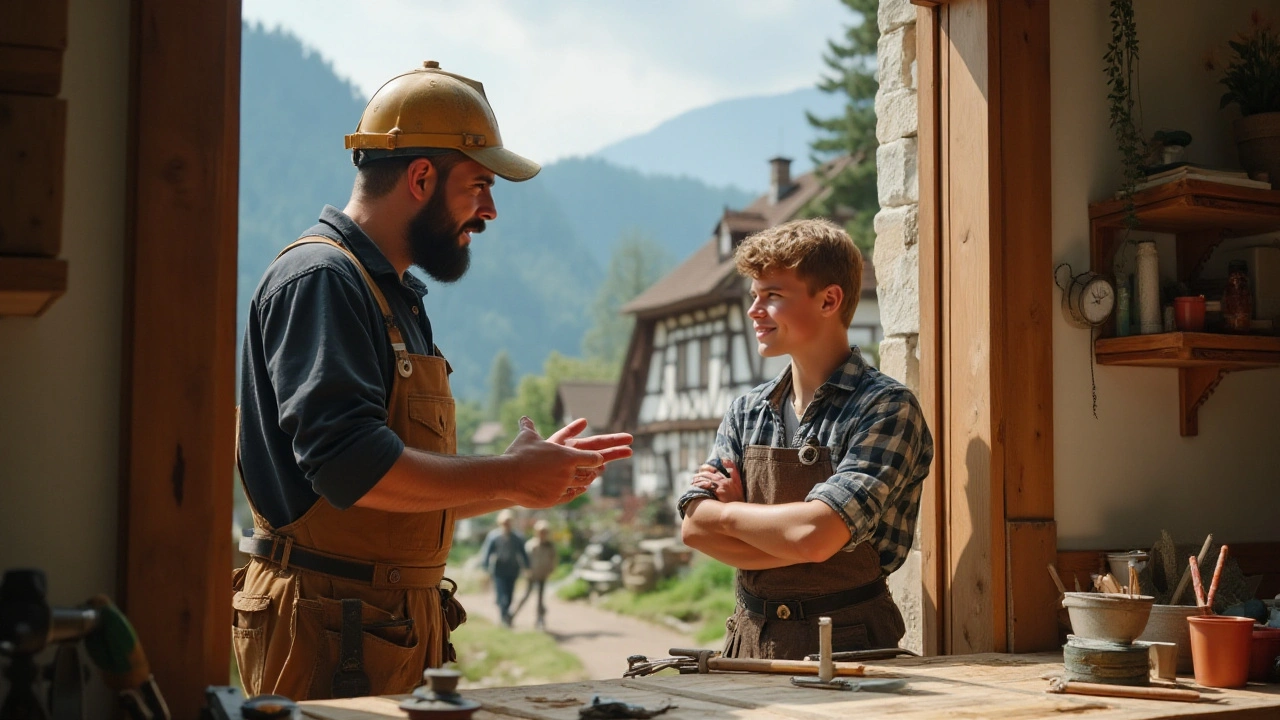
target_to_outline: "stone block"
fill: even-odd
[[[921,569],[922,556],[917,538],[914,549],[910,550],[903,564],[888,577],[888,583],[892,596],[902,615],[906,629],[906,633],[900,642],[900,646],[918,653],[923,653],[922,596]]]
[[[916,7],[908,0],[880,0],[877,11],[877,19],[879,32],[883,35],[906,25],[916,23]]]
[[[874,216],[873,225],[876,236],[876,252],[879,253],[881,244],[893,249],[895,253],[918,242],[918,205],[904,205],[899,207],[883,208]]]
[[[880,89],[889,91],[914,87],[913,72],[916,56],[916,34],[914,25],[908,25],[883,35],[879,39],[877,49],[877,79]]]
[[[903,383],[914,392],[919,392],[919,362],[916,335],[886,337],[879,343],[880,370]]]
[[[892,249],[886,243],[883,253],[878,241],[873,260],[875,266],[881,325],[886,336],[918,334],[920,317],[918,284],[919,270],[918,245],[912,245],[904,248],[893,257],[888,256]]]
[[[876,157],[877,167],[878,200],[881,207],[893,207],[918,203],[917,150],[917,139],[913,138],[905,138],[878,146]]]
[[[886,91],[882,88],[875,96],[876,130],[877,141],[882,144],[906,137],[915,137],[918,132],[918,104],[916,91],[908,88],[891,91]]]

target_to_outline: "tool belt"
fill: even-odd
[[[430,566],[407,566],[378,562],[369,562],[327,554],[295,544],[293,538],[279,535],[242,537],[239,543],[239,551],[254,557],[280,566],[281,570],[293,568],[368,584],[373,587],[383,589],[429,588],[438,586],[444,577],[444,565]]]
[[[801,621],[813,618],[874,599],[887,591],[887,583],[884,576],[872,582],[845,591],[799,600],[767,600],[748,593],[741,585],[737,585],[737,595],[739,603],[749,612],[770,620]]]

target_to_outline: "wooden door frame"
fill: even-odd
[[[935,459],[922,504],[923,639],[926,653],[1019,652],[1053,648],[1057,642],[1055,590],[1045,568],[1056,558],[1056,527],[1053,522],[1052,225],[1050,146],[1049,0],[917,0],[917,62],[919,122],[920,339],[921,399],[935,439]]]
[[[234,431],[241,8],[239,0],[132,0],[131,15],[130,100],[120,456],[120,488],[117,598],[133,623],[174,717],[197,717],[206,685],[226,684],[229,676],[231,536]]]

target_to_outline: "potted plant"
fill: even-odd
[[[1275,188],[1280,182],[1280,36],[1270,22],[1255,10],[1251,15],[1249,29],[1227,44],[1228,50],[1224,61],[1211,56],[1206,66],[1210,70],[1223,69],[1221,82],[1227,89],[1221,100],[1222,109],[1233,103],[1239,106],[1242,117],[1233,123],[1241,163],[1252,178],[1269,180]]]

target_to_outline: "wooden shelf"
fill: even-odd
[[[1280,191],[1252,188],[1194,180],[1181,180],[1134,193],[1133,203],[1139,231],[1175,234],[1177,278],[1188,284],[1196,278],[1213,251],[1224,239],[1280,231]],[[1094,343],[1097,364],[1176,368],[1179,374],[1180,430],[1184,437],[1198,434],[1198,411],[1228,372],[1280,366],[1280,337],[1179,332],[1114,338],[1114,317],[1102,328],[1104,337]],[[1089,205],[1091,269],[1112,277],[1115,256],[1126,236],[1124,199],[1112,199]]]
[[[1180,368],[1201,367],[1216,367],[1229,371],[1280,366],[1280,337],[1271,336],[1173,332],[1169,333],[1098,339],[1095,345],[1096,362],[1101,365],[1119,365]]]
[[[59,297],[65,292],[67,281],[67,264],[65,260],[27,257],[0,256],[0,316],[39,316]]]

